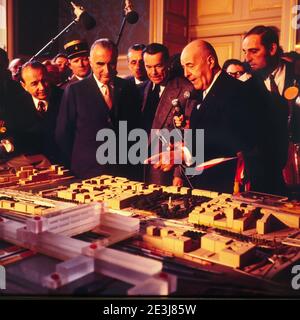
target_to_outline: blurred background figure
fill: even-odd
[[[64,48],[67,54],[68,59],[69,63],[69,67],[72,73],[72,74],[67,80],[61,87],[64,88],[70,84],[83,79],[89,75],[91,70],[90,66],[89,57],[89,47],[86,41],[80,40],[74,40],[65,44]]]
[[[8,68],[10,71],[12,75],[12,79],[16,81],[20,81],[20,70],[22,66],[25,62],[23,59],[19,58],[14,58],[9,64]]]
[[[61,79],[59,69],[57,65],[52,63],[51,60],[46,60],[42,63],[45,65],[48,72],[48,77],[49,83],[56,86],[60,86],[61,84]]]
[[[63,83],[66,81],[71,74],[71,70],[69,68],[69,63],[67,55],[66,55],[62,53],[58,53],[52,60],[51,63],[57,65],[57,66],[59,70],[61,81],[59,82]]]
[[[247,71],[245,66],[244,63],[237,59],[229,59],[224,62],[222,69],[226,72],[231,76],[237,79],[239,78]]]
[[[145,45],[143,44],[135,44],[129,48],[127,53],[128,65],[129,71],[130,69],[131,76],[128,77],[128,79],[134,79],[136,85],[141,83],[148,79],[144,64],[143,57],[143,50],[145,49]]]
[[[141,107],[144,95],[145,86],[146,86],[148,78],[147,75],[144,64],[143,57],[143,50],[145,49],[145,45],[143,44],[135,44],[130,47],[129,47],[127,55],[128,67],[130,71],[131,75],[125,78],[128,80],[136,87],[138,92],[139,92],[139,101],[140,107]]]
[[[169,62],[169,68],[170,78],[179,77],[184,77],[184,71],[181,65],[180,58],[181,53],[178,53],[171,56]]]

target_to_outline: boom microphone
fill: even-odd
[[[86,11],[83,11],[79,18],[79,22],[82,23],[82,24],[86,30],[90,30],[96,26],[96,22],[94,18]]]
[[[126,0],[125,3],[125,18],[127,22],[131,24],[135,24],[138,21],[139,17],[138,13],[137,12],[133,10],[133,6],[130,0]]]
[[[75,20],[80,22],[83,26],[85,29],[89,30],[95,27],[96,23],[95,19],[81,6],[74,4],[76,3],[71,2],[72,7],[73,7],[76,18]]]
[[[127,22],[131,24],[135,24],[138,21],[139,17],[138,13],[134,11],[131,11],[127,13],[125,17]]]

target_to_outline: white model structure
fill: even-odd
[[[0,217],[0,238],[9,242],[64,261],[58,264],[50,275],[42,277],[42,285],[52,289],[56,289],[82,277],[90,273],[96,272],[134,285],[128,290],[127,295],[168,295],[176,290],[177,282],[177,277],[162,272],[162,262],[105,247],[117,241],[123,240],[139,232],[139,220],[131,217],[126,217],[104,211],[106,207],[101,203],[78,205],[72,208],[68,208],[53,212],[45,217],[37,216],[25,219],[24,223]],[[110,236],[93,243],[71,238],[69,236],[81,233],[92,229],[97,226],[107,234],[110,232]]]

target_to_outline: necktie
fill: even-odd
[[[110,90],[108,85],[104,85],[102,86],[103,90],[103,96],[106,103],[110,110],[112,107],[112,100]]]
[[[269,75],[270,83],[271,93],[273,93],[279,95],[280,95],[278,88],[278,87],[275,81],[274,76],[275,75],[271,74]]]
[[[39,101],[38,103],[37,110],[40,114],[45,113],[46,111],[46,105],[44,101]]]

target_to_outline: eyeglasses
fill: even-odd
[[[235,72],[227,72],[229,75],[235,78],[238,78],[246,72],[242,71],[237,71]]]

